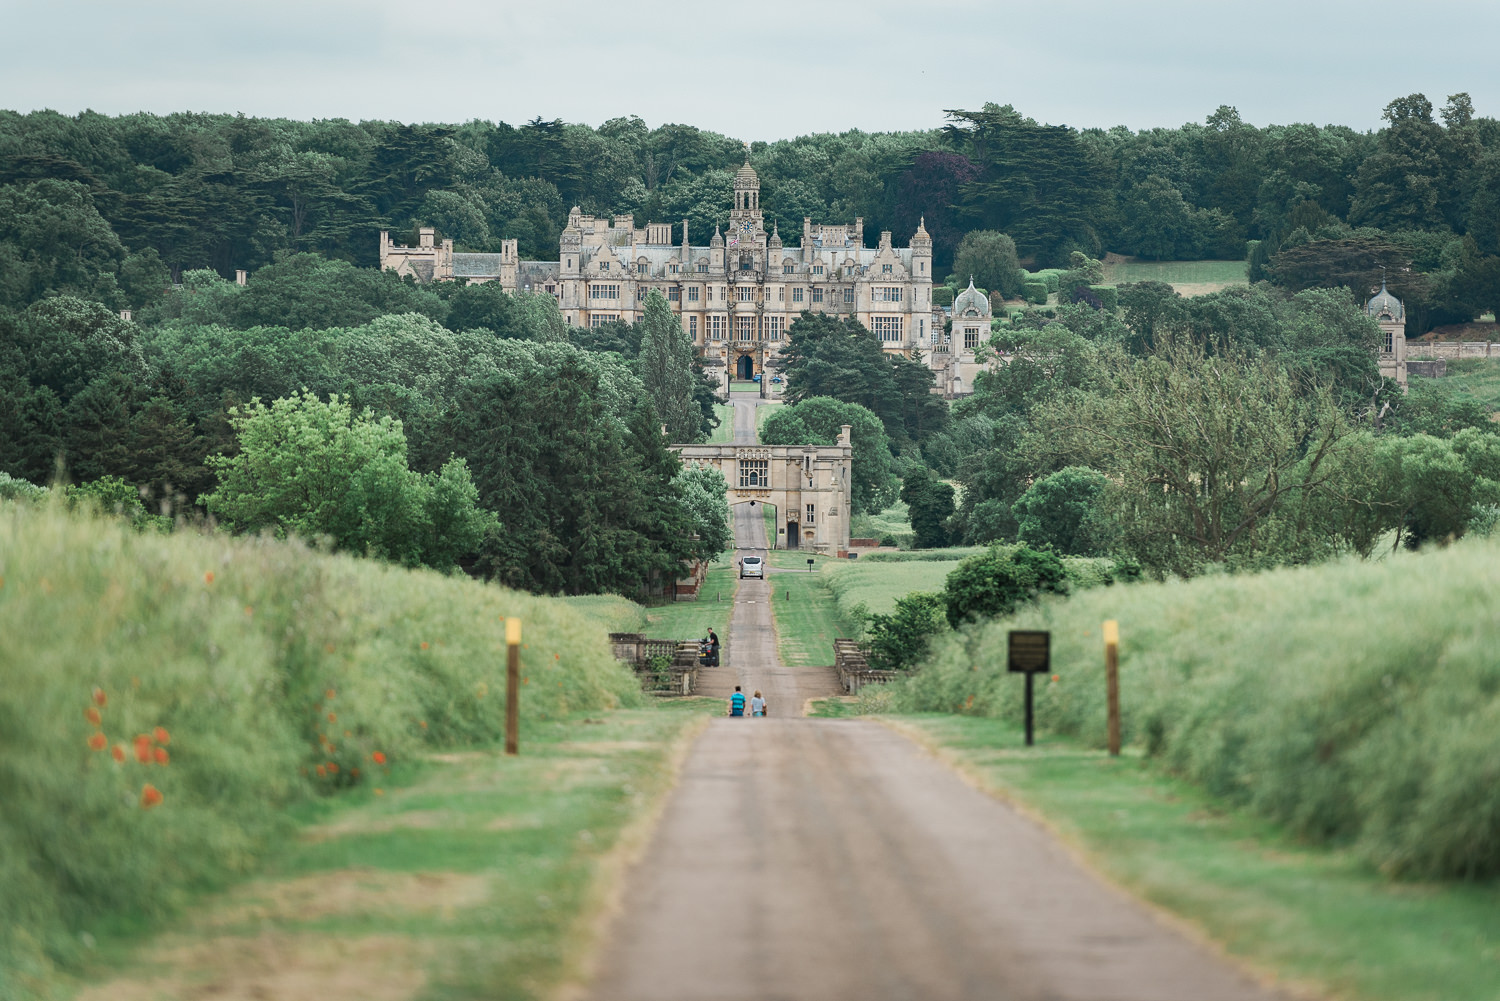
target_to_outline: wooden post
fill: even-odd
[[[1118,666],[1118,649],[1119,635],[1118,622],[1114,619],[1103,622],[1103,634],[1105,645],[1105,664],[1107,695],[1107,730],[1108,752],[1111,756],[1119,756],[1121,748],[1121,735]]]
[[[513,756],[519,753],[519,672],[520,666],[521,622],[520,618],[506,618],[507,667],[505,753]]]

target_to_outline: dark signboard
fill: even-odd
[[[1009,671],[1020,673],[1043,673],[1048,671],[1050,662],[1050,633],[1046,631],[1034,631],[1012,630],[1009,634]]]

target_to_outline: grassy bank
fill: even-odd
[[[714,404],[714,411],[719,420],[719,424],[712,432],[708,440],[708,444],[728,444],[733,442],[733,407],[728,404]]]
[[[0,502],[0,800],[0,959],[18,996],[82,956],[84,937],[109,919],[157,920],[173,912],[188,895],[252,871],[288,830],[287,807],[369,781],[434,748],[491,744],[504,732],[504,617],[524,620],[522,735],[565,715],[639,703],[636,680],[609,657],[605,624],[563,602],[371,561],[319,554],[297,544],[222,536],[139,534],[115,523]]]
[[[1040,686],[1036,714],[1043,730],[1080,737],[1091,748],[1102,745],[1105,731],[1100,622],[1113,618],[1121,623],[1120,665],[1125,738],[1226,804],[1242,804],[1309,840],[1350,846],[1375,867],[1410,877],[1490,877],[1500,873],[1500,661],[1499,657],[1500,541],[1468,540],[1448,548],[1371,563],[1352,561],[1261,574],[1095,588],[938,640],[926,666],[897,692],[898,706],[1017,720],[1021,687],[1005,670],[1006,630],[1019,627],[1051,630],[1055,680]]]
[[[909,519],[908,507],[905,502],[897,501],[880,512],[855,514],[851,521],[851,537],[860,538],[874,538],[878,541],[888,536],[894,537],[899,545],[905,548],[911,546],[913,535]]]
[[[516,759],[489,748],[420,756],[397,770],[382,787],[297,807],[297,833],[269,869],[234,890],[200,900],[180,919],[153,930],[140,927],[102,938],[87,965],[82,1001],[192,995],[211,983],[216,996],[480,997],[515,1000],[550,996],[561,982],[577,979],[607,890],[648,812],[670,783],[672,748],[704,715],[698,700],[673,700],[656,706],[536,725]]]
[[[1494,886],[1394,884],[1376,874],[1354,853],[1314,848],[1247,811],[1228,810],[1198,786],[1143,765],[1138,753],[1113,760],[1072,740],[1043,736],[1035,749],[1025,749],[1020,729],[1008,721],[956,716],[897,718],[898,725],[913,728],[986,786],[1036,811],[1105,873],[1138,895],[1195,923],[1233,954],[1291,982],[1311,983],[1330,995],[1380,1001],[1491,1001],[1500,978],[1500,896]],[[828,699],[827,715],[843,715],[844,705]]]
[[[1488,358],[1467,358],[1463,359],[1452,359],[1447,362],[1447,374],[1444,378],[1434,381],[1436,385],[1446,390],[1474,399],[1493,415],[1500,412],[1500,359]],[[1413,376],[1415,380],[1423,377]]]

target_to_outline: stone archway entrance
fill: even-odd
[[[754,372],[754,361],[751,355],[747,354],[743,354],[738,359],[736,363],[736,377],[743,381],[747,381],[753,378]]]
[[[727,480],[727,499],[731,507],[753,501],[773,507],[777,513],[778,533],[786,533],[776,541],[790,549],[801,549],[841,555],[847,552],[849,540],[849,516],[852,497],[850,428],[845,426],[836,445],[671,445],[685,463],[711,466],[720,470]]]

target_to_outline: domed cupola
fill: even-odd
[[[716,226],[714,234],[709,243],[711,248],[724,248],[724,240],[722,235],[718,226]]]
[[[748,222],[753,230],[761,230],[761,209],[759,203],[760,184],[757,174],[749,163],[749,151],[747,146],[745,154],[745,161],[734,177],[733,186],[734,204],[731,216],[731,229],[737,231],[746,229],[744,224]]]
[[[970,284],[967,289],[961,292],[955,298],[952,308],[952,314],[955,318],[965,316],[983,318],[991,317],[991,307],[988,297],[977,289],[971,276]]]
[[[757,173],[750,164],[748,149],[745,155],[745,161],[736,173],[733,184],[734,190],[758,190],[760,186]]]
[[[1380,291],[1367,302],[1366,309],[1367,315],[1379,321],[1394,322],[1404,322],[1404,306],[1402,301],[1388,292],[1384,278]]]

